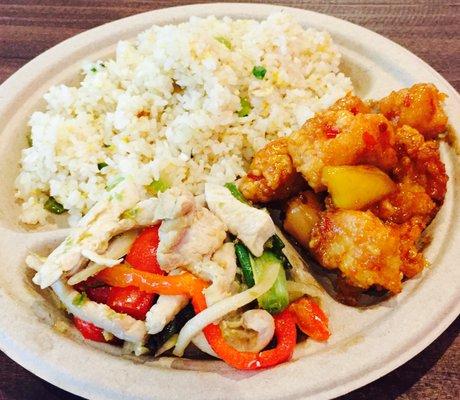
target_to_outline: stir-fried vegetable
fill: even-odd
[[[316,301],[308,297],[303,297],[289,305],[289,310],[294,313],[298,326],[302,331],[313,339],[319,341],[325,341],[329,338],[330,334],[328,327],[328,318],[316,302]]]
[[[162,295],[185,295],[192,297],[195,292],[200,292],[208,286],[204,281],[187,272],[180,275],[172,276],[165,276],[131,268],[125,264],[121,264],[101,271],[97,276],[99,280],[111,286],[124,287],[134,286],[148,293],[154,293]]]
[[[323,293],[318,284],[307,283],[288,280],[287,283],[287,288],[289,295],[290,302],[294,301],[305,295],[312,297],[320,297]]]
[[[178,356],[182,356],[185,349],[190,342],[203,328],[229,313],[248,304],[262,295],[272,287],[278,275],[280,266],[279,263],[268,264],[264,274],[256,285],[245,291],[222,300],[214,304],[206,309],[206,302],[202,293],[195,292],[195,295],[192,301],[195,308],[195,311],[200,304],[203,306],[198,310],[203,310],[193,318],[185,324],[179,335],[178,341],[175,349],[174,354]]]
[[[78,307],[82,306],[88,299],[86,292],[83,291],[73,298],[72,304]]]
[[[157,260],[157,250],[159,242],[158,229],[159,231],[159,224],[145,229],[141,232],[134,242],[126,258],[126,262],[139,270],[150,272],[157,274],[164,275],[165,273],[161,268]]]
[[[166,191],[170,186],[170,184],[164,179],[159,178],[161,179],[156,180],[152,180],[152,182],[148,185],[146,187],[147,192],[151,195],[156,196],[158,193]]]
[[[237,187],[235,183],[231,182],[229,182],[224,185],[231,193],[234,197],[243,203],[248,204],[248,202],[244,197]]]
[[[242,271],[244,281],[248,287],[252,287],[255,283],[253,273],[253,265],[252,267],[253,262],[252,257],[249,251],[245,245],[239,242],[235,244],[235,251],[237,259],[238,264]]]
[[[189,304],[177,314],[173,321],[167,324],[164,329],[160,332],[154,335],[150,335],[146,345],[153,354],[157,353],[162,345],[166,343],[172,336],[176,334],[180,331],[187,321],[194,317],[195,314],[192,306]]]
[[[224,45],[227,49],[232,50],[232,42],[231,44],[230,40],[223,36],[216,36],[215,39],[216,40],[220,43]]]
[[[144,320],[147,312],[149,311],[153,304],[156,295],[150,293],[146,293],[134,287],[112,287],[109,292],[106,303],[110,308],[117,312],[129,315],[138,320]]]
[[[73,319],[76,328],[77,328],[84,338],[90,340],[98,342],[106,342],[106,340],[103,333],[103,329],[100,328],[91,323],[75,317]]]
[[[210,345],[217,355],[228,364],[238,369],[245,370],[252,370],[270,367],[286,361],[291,358],[295,348],[296,342],[296,329],[294,316],[287,310],[274,317],[275,323],[275,333],[277,341],[277,346],[273,349],[267,350],[260,352],[240,352],[226,343],[218,325],[211,324],[204,328],[204,334]]]
[[[211,323],[204,328],[203,331],[208,342],[216,354],[227,363],[235,368],[245,370],[252,370],[274,366],[291,358],[296,345],[296,328],[294,316],[288,309],[274,316],[275,324],[275,333],[277,341],[277,346],[273,349],[267,350],[260,352],[240,352],[228,344],[225,340],[219,326]],[[195,306],[195,312],[200,313],[204,312],[202,309]]]
[[[252,107],[249,101],[246,97],[244,97],[240,99],[240,103],[241,107],[239,111],[238,112],[238,116],[240,117],[244,117],[248,116],[252,108]]]
[[[265,67],[261,66],[254,66],[252,70],[252,72],[253,76],[260,80],[262,80],[265,76],[267,71]]]
[[[266,242],[265,247],[266,248],[270,250],[282,263],[285,269],[289,269],[293,267],[292,266],[283,251],[284,247],[285,249],[285,244],[277,234],[275,234]]]
[[[273,268],[272,265],[279,265],[279,271],[276,279],[271,289],[257,299],[260,307],[272,313],[278,313],[285,309],[289,303],[289,296],[286,284],[286,275],[282,263],[274,253],[267,251],[265,251],[262,256],[254,259],[253,266],[253,270],[255,282],[257,283],[263,279],[268,269]]]
[[[56,201],[54,197],[50,196],[46,202],[44,204],[44,209],[52,213],[57,214],[61,214],[67,211],[64,207],[63,205]]]

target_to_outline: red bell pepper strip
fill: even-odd
[[[236,368],[250,370],[270,367],[290,359],[295,348],[296,340],[296,332],[295,317],[291,311],[285,310],[275,316],[275,333],[277,340],[277,346],[273,349],[260,352],[240,352],[226,342],[218,325],[211,324],[205,327],[203,331],[209,343],[218,356],[230,365]],[[207,307],[205,298],[202,291],[207,285],[204,281],[187,272],[176,276],[162,276],[143,271],[139,271],[124,265],[118,265],[101,271],[96,277],[110,286],[126,287],[134,286],[148,293],[152,293],[172,295],[183,294],[191,298],[196,313],[203,311]]]
[[[313,299],[308,297],[303,297],[290,304],[289,309],[295,316],[296,322],[301,331],[313,339],[319,341],[324,341],[328,340],[330,333],[328,326],[328,318],[327,316]]]
[[[146,293],[134,287],[130,286],[131,287],[111,287],[105,303],[112,309],[117,312],[127,314],[138,320],[144,320],[147,312],[149,311],[153,304],[156,295],[150,293]]]
[[[204,328],[203,332],[207,340],[211,347],[218,356],[228,364],[235,368],[243,370],[252,370],[270,367],[286,361],[291,358],[295,348],[297,335],[294,315],[288,309],[274,316],[275,326],[275,334],[277,341],[276,348],[259,352],[242,352],[237,350],[227,343],[223,336],[219,325],[211,324]],[[203,293],[195,293],[193,300],[194,309],[197,314],[206,308],[206,303]]]
[[[91,287],[89,286],[84,289],[89,299],[98,303],[107,304],[107,301],[112,288],[108,286],[104,285],[104,286],[95,287]]]
[[[91,323],[80,319],[74,316],[73,320],[76,327],[80,332],[85,339],[87,339],[98,342],[107,342],[103,335],[103,330]]]
[[[286,310],[274,316],[275,324],[275,333],[277,341],[276,348],[259,352],[240,352],[226,342],[218,325],[214,324],[210,324],[203,329],[204,334],[209,344],[217,355],[228,364],[235,368],[243,370],[252,370],[270,367],[289,360],[292,356],[296,343],[296,327],[294,317],[290,311]]]
[[[154,225],[156,226],[149,227],[143,230],[136,239],[132,245],[126,257],[126,262],[139,270],[145,271],[162,275],[166,275],[160,266],[157,259],[157,250],[159,242],[159,233],[158,235],[159,225]]]

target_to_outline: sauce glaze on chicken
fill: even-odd
[[[257,203],[267,203],[281,200],[285,214],[284,227],[300,244],[308,249],[322,266],[329,269],[338,269],[348,284],[363,289],[374,287],[386,289],[393,293],[401,292],[403,277],[412,278],[426,266],[420,243],[421,234],[438,212],[444,200],[448,177],[440,157],[437,139],[446,129],[447,117],[442,107],[444,96],[433,84],[417,84],[409,88],[394,92],[377,101],[365,102],[350,93],[325,111],[317,114],[290,136],[270,143],[256,154],[246,176],[241,179],[240,189],[247,199]]]

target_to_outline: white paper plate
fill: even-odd
[[[330,315],[333,335],[327,345],[309,341],[297,350],[293,361],[272,369],[258,372],[238,372],[219,362],[198,362],[167,359],[142,363],[117,356],[108,347],[83,344],[77,335],[66,336],[53,331],[47,322],[54,317],[52,307],[46,308],[47,302],[35,291],[26,275],[24,259],[28,251],[50,248],[64,235],[62,231],[28,233],[18,223],[18,207],[14,202],[13,182],[18,170],[20,151],[25,145],[26,122],[32,111],[43,106],[40,97],[52,84],[75,81],[81,60],[110,56],[117,41],[130,38],[154,24],[178,23],[194,16],[212,15],[262,19],[276,10],[291,13],[304,25],[329,30],[344,55],[344,69],[352,78],[359,94],[365,97],[379,97],[396,88],[419,82],[433,81],[447,95],[446,108],[452,125],[460,131],[460,96],[443,78],[424,62],[398,45],[366,29],[332,17],[298,9],[262,5],[240,4],[206,4],[158,10],[115,21],[76,36],[47,51],[19,70],[0,87],[0,168],[2,179],[0,198],[0,305],[2,312],[0,323],[0,347],[11,358],[40,377],[71,392],[95,399],[208,399],[265,399],[328,398],[337,396],[369,383],[399,366],[421,351],[443,332],[460,312],[460,269],[457,264],[460,257],[459,213],[455,206],[459,197],[459,168],[455,155],[444,145],[442,154],[450,177],[446,202],[431,228],[437,233],[425,254],[432,264],[421,276],[406,283],[402,294],[379,306],[363,311],[343,306],[328,299],[326,306]]]

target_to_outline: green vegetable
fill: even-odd
[[[292,267],[284,253],[282,251],[285,246],[283,242],[279,237],[279,236],[275,234],[266,242],[264,247],[267,249],[271,250],[275,255],[283,264],[284,268],[288,269],[292,268]]]
[[[259,306],[271,313],[279,313],[287,307],[289,303],[289,294],[287,289],[286,276],[282,263],[274,253],[270,251],[265,251],[261,256],[254,259],[253,268],[253,272],[256,284],[260,281],[265,272],[272,264],[276,263],[280,264],[278,276],[275,282],[269,291],[268,291],[258,298]]]
[[[44,204],[44,209],[52,213],[57,214],[61,214],[65,212],[66,210],[63,206],[63,205],[58,202],[53,198],[55,197],[50,196],[46,202]]]
[[[104,162],[99,163],[97,164],[98,170],[102,170],[104,168],[108,166],[108,164]]]
[[[96,67],[92,67],[91,70],[94,74],[97,70]]]
[[[186,307],[177,314],[173,321],[166,325],[164,329],[160,332],[154,335],[150,335],[147,341],[146,345],[149,349],[152,354],[155,354],[160,347],[175,334],[179,332],[188,320],[189,320],[195,316],[192,304],[188,304]]]
[[[146,187],[147,192],[152,195],[156,195],[160,192],[164,192],[165,191],[170,187],[169,183],[165,181],[166,180],[159,178],[161,179],[155,180],[154,180],[148,185]]]
[[[247,200],[246,200],[237,187],[235,183],[231,182],[229,183],[227,183],[224,185],[231,193],[236,199],[243,203],[248,204]]]
[[[116,187],[116,186],[124,180],[124,177],[120,176],[117,176],[112,182],[112,183],[106,186],[106,189],[109,191]]]
[[[260,80],[262,80],[264,77],[267,71],[263,66],[254,66],[252,72],[253,76]]]
[[[253,273],[253,260],[251,255],[249,251],[245,245],[239,242],[235,244],[235,251],[239,267],[242,269],[243,276],[244,281],[249,288],[255,285]]]
[[[223,36],[218,36],[214,38],[220,43],[222,44],[230,50],[232,50],[232,44],[229,39],[228,39]]]
[[[140,210],[138,210],[140,209],[136,207],[127,210],[122,213],[121,216],[122,219],[135,219]]]
[[[78,307],[80,307],[89,299],[84,291],[74,297],[72,301],[72,304]]]
[[[240,102],[241,108],[238,112],[238,116],[240,117],[244,117],[248,116],[252,108],[252,107],[249,101],[246,97],[244,97],[240,99]]]
[[[29,147],[32,147],[33,145],[32,137],[31,133],[30,133],[26,135],[26,139]]]

